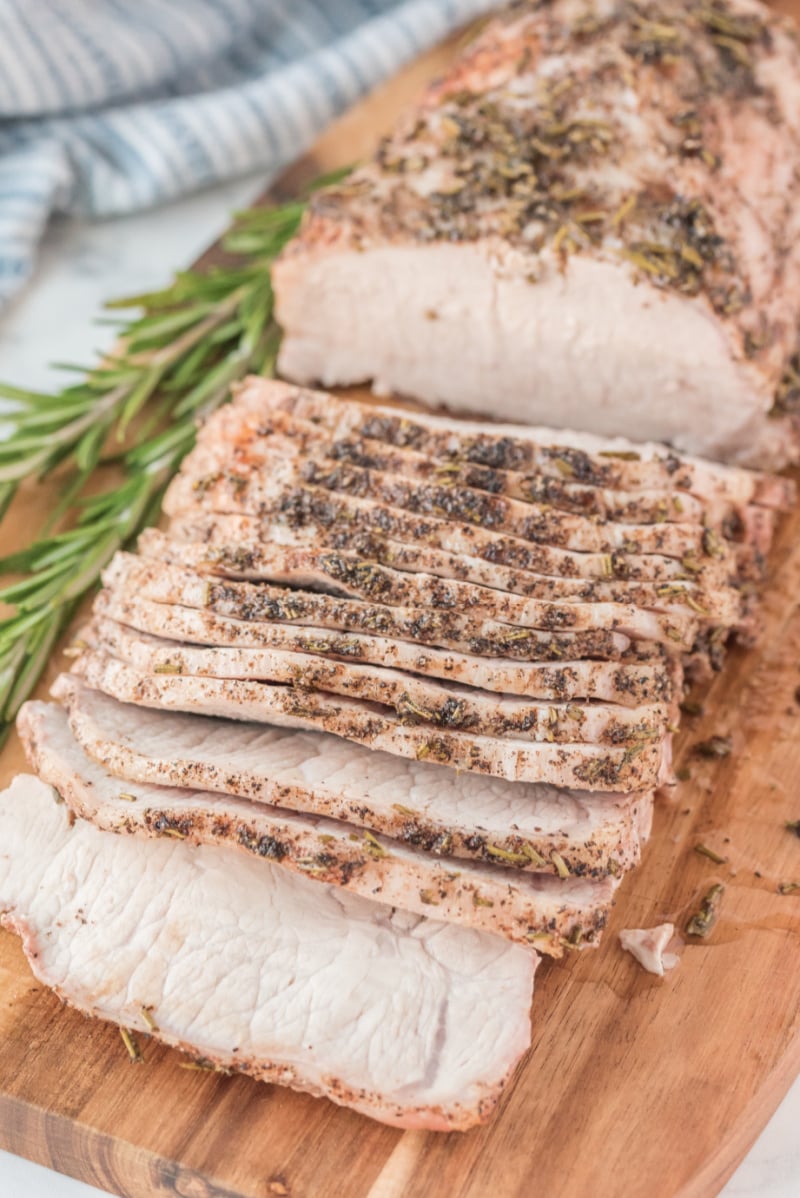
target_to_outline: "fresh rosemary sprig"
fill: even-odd
[[[194,442],[196,423],[227,400],[230,384],[248,373],[272,373],[280,335],[273,318],[272,261],[297,230],[307,202],[304,197],[279,206],[242,212],[222,245],[234,262],[226,267],[180,273],[166,289],[111,302],[110,309],[140,308],[143,313],[122,327],[117,350],[76,384],[53,396],[0,385],[0,396],[11,400],[10,434],[0,445],[0,520],[24,479],[45,477],[58,466],[65,470],[62,495],[39,539],[25,549],[0,558],[0,576],[23,575],[0,591],[0,603],[11,606],[11,614],[0,620],[0,745],[20,706],[33,689],[61,632],[114,553],[157,516],[164,487]],[[97,468],[110,460],[121,466],[122,480],[105,491],[85,497],[84,487]],[[66,531],[51,531],[68,511],[73,516]],[[313,187],[333,181],[331,175]]]

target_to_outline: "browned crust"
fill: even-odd
[[[319,814],[382,833],[402,843],[431,853],[441,860],[476,859],[513,871],[523,869],[559,873],[553,854],[557,853],[572,876],[598,879],[631,869],[639,860],[639,838],[631,831],[643,805],[652,802],[650,793],[633,793],[627,803],[621,799],[617,819],[580,841],[564,834],[521,836],[510,827],[504,835],[489,835],[478,828],[446,824],[398,802],[387,815],[366,803],[343,799],[330,793],[280,785],[271,778],[236,768],[235,763],[224,769],[184,757],[161,759],[147,757],[128,746],[102,739],[83,718],[79,690],[69,676],[60,677],[57,694],[67,709],[73,734],[86,753],[117,777],[144,783],[207,790],[249,799],[261,804]],[[259,855],[269,855],[269,845],[262,847],[250,828],[243,835],[242,846]],[[32,728],[25,733],[32,754],[38,753]],[[530,850],[534,850],[541,860],[534,864]],[[363,860],[363,845],[353,856]]]
[[[501,740],[439,729],[407,727],[395,716],[376,706],[314,692],[293,693],[289,688],[205,678],[185,679],[179,676],[150,676],[98,652],[86,652],[76,660],[73,671],[86,679],[87,684],[117,699],[159,709],[208,712],[271,722],[285,721],[289,726],[327,731],[375,748],[384,748],[399,755],[513,780],[541,781],[577,789],[627,793],[655,788],[660,782],[667,735],[623,748],[521,742],[517,740]]]

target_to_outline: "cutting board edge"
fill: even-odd
[[[0,1094],[0,1148],[13,1154],[111,1194],[115,1198],[165,1198],[183,1193],[185,1183],[202,1186],[202,1198],[258,1198],[254,1194],[219,1186],[209,1177],[146,1148],[117,1137],[27,1100]]]
[[[707,1160],[698,1173],[676,1194],[674,1198],[716,1198],[748,1154],[794,1084],[800,1077],[800,1035],[794,1035],[793,1051],[786,1053],[774,1070],[765,1077],[764,1082],[721,1141],[717,1152]]]

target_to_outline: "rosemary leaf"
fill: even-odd
[[[272,262],[299,227],[307,203],[305,195],[281,205],[241,213],[223,245],[233,264],[204,271],[183,271],[164,289],[111,301],[108,310],[139,309],[122,326],[118,348],[91,369],[68,367],[84,377],[52,395],[0,383],[0,396],[10,402],[11,411],[3,420],[9,431],[0,448],[0,521],[23,480],[43,478],[60,467],[60,500],[34,542],[0,559],[0,578],[10,578],[0,597],[13,610],[0,621],[0,745],[20,706],[33,689],[60,634],[113,555],[158,516],[163,490],[195,441],[195,424],[227,400],[231,384],[248,373],[272,373],[281,335],[273,319]],[[118,484],[88,496],[85,491],[98,466],[114,462],[123,474]],[[310,188],[338,181],[346,172],[337,172]],[[102,457],[108,444],[119,446],[110,457]],[[52,531],[65,518],[68,528]]]

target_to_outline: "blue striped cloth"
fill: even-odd
[[[328,121],[372,87],[456,27],[495,6],[498,0],[0,0],[0,305],[31,272],[40,235],[53,212],[105,217],[146,208],[221,180],[254,171],[274,173],[305,150]]]

